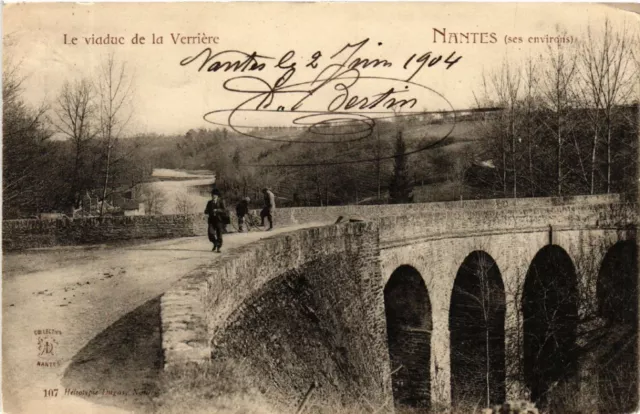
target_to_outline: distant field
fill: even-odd
[[[454,125],[450,123],[419,125],[408,125],[404,131],[404,137],[409,141],[423,139],[423,138],[438,139],[443,137],[450,132],[449,139],[456,141],[475,141],[481,138],[480,132],[481,130],[479,121],[462,121]]]

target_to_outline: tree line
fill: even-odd
[[[8,59],[4,61],[3,103],[3,214],[5,218],[29,217],[42,212],[59,212],[71,215],[82,207],[82,202],[87,196],[95,198],[97,210],[94,214],[106,214],[104,201],[122,188],[132,188],[150,175],[152,167],[144,158],[144,137],[125,139],[127,127],[132,116],[133,75],[125,63],[117,60],[114,55],[109,55],[97,66],[95,78],[70,79],[66,81],[53,102],[44,103],[36,108],[28,107],[23,98],[23,83],[25,79],[19,71],[20,65]]]
[[[493,161],[494,171],[481,179],[494,193],[506,197],[590,194],[634,191],[637,172],[638,88],[640,57],[637,52],[638,36],[623,27],[616,31],[607,19],[600,32],[596,35],[590,26],[583,41],[577,45],[557,44],[548,47],[546,51],[521,63],[504,61],[499,69],[483,76],[483,85],[476,99],[479,106],[496,106],[504,109],[489,121],[483,123],[483,135],[486,146],[485,157]]]

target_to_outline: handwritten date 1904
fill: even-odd
[[[267,61],[276,61],[276,58],[259,54],[256,52],[248,53],[238,50],[226,50],[215,53],[208,47],[193,56],[187,57],[181,60],[180,65],[184,66],[200,64],[196,70],[210,72],[229,72],[238,73],[262,71],[267,67]],[[394,67],[393,62],[386,58],[373,58],[362,56],[363,49],[370,42],[368,38],[356,43],[348,43],[337,52],[330,56],[328,65],[323,71],[330,69],[337,71],[341,69],[352,69],[361,70]],[[454,51],[446,56],[429,51],[421,54],[415,53],[405,60],[402,69],[412,71],[406,80],[410,82],[425,66],[430,67],[442,63],[448,70],[463,58]],[[290,50],[281,57],[273,67],[295,72],[297,64],[294,60],[296,54],[295,50]],[[320,65],[323,55],[322,51],[317,51],[305,62],[305,67],[317,69]],[[378,46],[383,46],[382,42],[378,42]]]

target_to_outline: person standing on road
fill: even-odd
[[[207,203],[204,214],[208,215],[208,238],[213,243],[213,247],[212,251],[219,253],[223,243],[222,236],[225,220],[226,211],[224,203],[218,190],[214,189],[211,193],[211,200]]]
[[[267,218],[269,225],[268,231],[273,229],[273,215],[275,211],[276,206],[275,205],[275,197],[273,193],[267,188],[263,188],[264,203],[264,207],[261,212],[261,218],[262,222],[261,224],[264,228],[264,219]]]
[[[238,221],[238,228],[239,232],[243,232],[243,225],[245,221],[244,218],[249,212],[249,206],[250,198],[245,196],[236,206],[236,213]],[[249,227],[246,228],[249,230]]]

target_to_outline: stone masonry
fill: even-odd
[[[367,368],[383,386],[364,388],[370,392],[374,389],[384,395],[390,393],[390,360],[384,318],[384,299],[380,291],[394,270],[401,266],[411,266],[419,272],[425,283],[431,305],[430,358],[425,358],[423,349],[415,349],[416,366],[409,367],[408,372],[430,371],[430,392],[421,395],[430,395],[432,406],[451,405],[449,309],[454,280],[459,267],[470,252],[483,251],[490,255],[499,267],[507,300],[505,329],[521,329],[514,301],[508,299],[521,292],[528,267],[536,253],[545,245],[554,244],[565,250],[579,268],[587,258],[598,265],[609,247],[621,240],[634,240],[636,235],[637,205],[599,199],[582,201],[579,205],[545,202],[539,208],[534,206],[463,210],[459,209],[412,209],[412,214],[380,217],[386,212],[364,207],[338,211],[343,214],[356,214],[374,222],[350,223],[305,230],[265,240],[239,250],[215,269],[203,268],[194,271],[166,295],[162,302],[165,360],[168,365],[231,355],[245,355],[255,359],[255,366],[279,367],[279,372],[289,372],[284,377],[298,378],[300,383],[311,381],[312,366],[322,363],[304,358],[302,372],[287,357],[295,336],[278,322],[289,303],[299,301],[343,313],[351,307],[368,306],[375,317],[364,320],[367,327],[361,334],[352,334],[360,322],[358,318],[335,319],[331,314],[316,315],[336,337],[349,338],[345,343],[354,348],[368,335],[365,343],[377,350],[371,365],[385,368],[380,372]],[[335,286],[347,286],[339,277],[353,273],[348,264],[354,260],[369,264],[353,274],[372,285],[357,284],[343,292],[349,300],[338,300],[330,291]],[[286,214],[291,221],[321,222],[328,218],[326,209],[282,210],[279,217]],[[522,378],[507,365],[507,394],[508,398],[518,398],[523,389]],[[294,285],[302,280],[314,280],[322,275],[326,285],[311,283],[304,293],[287,292],[286,283]],[[254,341],[279,344],[281,351],[269,349],[263,353],[244,353]],[[507,358],[522,357],[522,343],[507,343]],[[592,281],[582,281],[586,301],[594,301]],[[274,338],[262,335],[250,326],[263,326],[274,332]],[[380,241],[378,246],[357,247],[370,237]],[[311,343],[318,340],[317,332],[310,331],[301,335]],[[347,254],[348,262],[331,259],[340,252]],[[340,355],[342,351],[329,347],[329,355]],[[420,367],[421,360],[430,360],[430,367]],[[291,383],[288,391],[299,392]],[[289,298],[283,302],[274,298]],[[364,371],[354,368],[351,373]],[[323,261],[327,266],[317,267]]]

